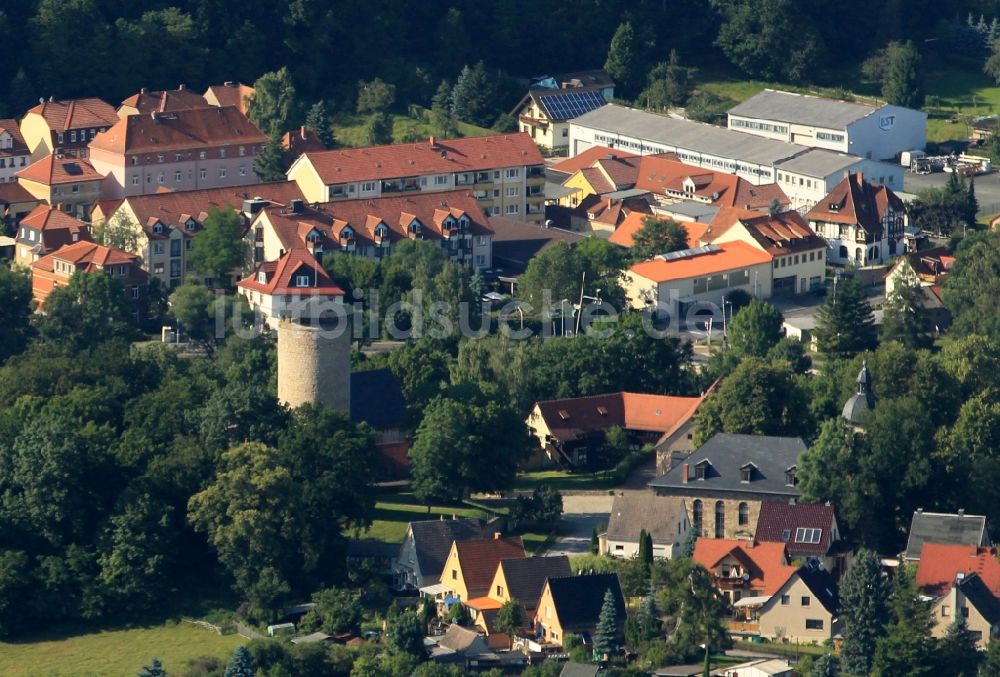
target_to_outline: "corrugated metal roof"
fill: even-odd
[[[729,115],[765,120],[822,127],[830,129],[845,129],[850,124],[875,112],[878,108],[860,103],[837,100],[802,94],[772,90],[767,89],[728,110]]]

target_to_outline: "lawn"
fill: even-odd
[[[372,526],[366,531],[359,531],[353,535],[362,538],[376,539],[394,543],[401,543],[405,536],[407,523],[416,520],[434,519],[441,515],[449,518],[453,515],[460,517],[473,517],[483,519],[489,518],[488,510],[475,504],[467,502],[454,505],[438,505],[432,506],[429,513],[426,505],[421,504],[411,493],[383,494],[376,501],[376,510]]]
[[[162,661],[166,670],[177,675],[188,659],[204,656],[213,656],[226,659],[236,647],[247,640],[237,634],[220,636],[211,631],[186,623],[169,622],[160,626],[89,632],[55,637],[48,635],[12,643],[0,642],[0,675],[7,677],[88,676],[131,677],[154,656]]]
[[[805,655],[821,655],[827,651],[825,647],[821,645],[768,642],[759,643],[747,641],[733,641],[734,648],[765,653],[773,653],[787,656],[800,654]]]
[[[603,490],[613,488],[614,482],[604,473],[573,473],[557,470],[520,473],[515,482],[514,490],[530,491],[541,485],[548,485],[560,491],[571,490]]]
[[[429,121],[429,110],[414,105],[413,112],[420,115],[420,118],[404,114],[390,114],[393,124],[393,140],[396,144],[412,140],[424,140],[435,132]],[[338,143],[346,146],[359,147],[368,145],[365,139],[365,128],[367,120],[365,116],[357,115],[338,118],[334,123],[334,131]],[[491,130],[473,125],[459,122],[457,127],[463,136],[480,136],[492,134]]]

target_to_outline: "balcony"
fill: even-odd
[[[751,620],[727,619],[726,623],[728,630],[731,634],[735,634],[754,635],[759,634],[759,621]]]
[[[382,183],[382,193],[393,192],[403,192],[419,190],[419,184],[416,179],[407,179],[405,180],[387,181]]]
[[[476,181],[474,175],[466,174],[460,174],[455,176],[455,186],[466,186],[473,185]]]

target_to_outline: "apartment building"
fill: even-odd
[[[141,268],[136,257],[120,250],[85,241],[79,241],[62,247],[56,251],[41,258],[31,264],[33,298],[44,310],[44,302],[55,288],[69,284],[70,279],[76,272],[87,272],[102,271],[120,282],[125,296],[133,306],[133,318],[138,321],[142,315],[148,287],[148,276]]]
[[[24,140],[16,121],[12,119],[0,119],[0,183],[13,183],[17,181],[15,174],[18,170],[25,168],[31,161],[31,154]]]
[[[208,108],[212,106],[203,96],[181,84],[173,90],[152,91],[142,87],[139,92],[125,99],[119,107],[117,113],[120,118],[124,118],[130,115],[147,115],[153,112],[165,113],[203,108]]]
[[[298,183],[308,202],[321,202],[354,199],[371,199],[399,194],[432,193],[469,190],[487,215],[501,215],[529,222],[541,223],[544,219],[544,159],[527,133],[509,134],[448,140],[441,140],[431,137],[425,142],[346,149],[304,154],[294,162],[288,172],[289,179]]]
[[[51,206],[71,214],[80,219],[89,220],[90,209],[99,198],[104,177],[87,160],[58,154],[46,156],[16,173],[18,183],[35,198]]]
[[[252,122],[235,107],[212,107],[162,113],[154,111],[147,115],[133,115],[120,119],[104,132],[98,134],[90,144],[91,161],[97,170],[106,176],[103,188],[103,198],[111,198],[149,194],[166,190],[179,191],[247,185],[258,182],[253,165],[255,156],[262,151],[268,139]]]
[[[437,242],[453,261],[481,269],[491,267],[493,231],[478,200],[466,190],[446,193],[416,194],[370,199],[308,204],[301,200],[291,200],[289,204],[264,208],[259,211],[246,235],[252,242],[254,263],[273,261],[292,249],[305,248],[322,262],[324,255],[354,255],[380,259],[390,255],[397,242],[409,239]]]
[[[137,233],[137,248],[132,253],[140,257],[144,269],[168,288],[175,287],[189,277],[196,277],[203,281],[214,282],[199,271],[195,270],[190,260],[194,237],[200,232],[204,220],[211,209],[230,209],[240,212],[245,223],[249,223],[258,211],[270,205],[283,205],[302,196],[297,186],[290,182],[256,184],[234,188],[221,188],[130,196],[120,200],[102,201],[95,206],[91,216],[94,222],[120,220],[132,224]]]
[[[56,154],[71,157],[88,158],[88,144],[97,134],[106,130],[117,122],[118,116],[113,106],[98,98],[89,98],[55,101],[50,97],[47,101],[41,98],[38,105],[30,109],[20,123],[21,134],[31,153],[32,160],[37,160],[47,155]]]
[[[47,205],[40,205],[18,223],[14,261],[24,267],[29,267],[34,261],[55,251],[66,245],[81,241],[92,241],[89,226],[66,213]]]

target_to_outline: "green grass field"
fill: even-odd
[[[395,143],[401,143],[411,139],[425,139],[435,132],[428,120],[429,110],[415,107],[424,117],[419,119],[403,114],[391,114],[393,125],[393,139]],[[365,132],[366,120],[365,116],[356,115],[337,119],[334,123],[334,131],[338,143],[346,146],[359,147],[368,145],[365,140]],[[481,136],[493,133],[491,130],[473,125],[459,122],[457,127],[463,136]]]
[[[514,490],[530,491],[541,485],[548,485],[560,491],[571,490],[603,490],[612,488],[614,483],[602,473],[591,474],[587,473],[573,473],[557,470],[520,473],[515,482]]]
[[[473,517],[483,519],[488,517],[488,511],[471,503],[464,503],[457,505],[440,505],[432,506],[429,513],[426,505],[421,504],[412,494],[406,493],[386,494],[379,497],[376,503],[376,511],[372,526],[366,531],[360,530],[353,535],[362,538],[376,539],[399,544],[404,538],[408,521],[434,519],[441,515],[449,518],[453,515],[460,517]]]
[[[170,674],[179,675],[187,660],[203,656],[211,656],[228,659],[235,647],[245,642],[245,638],[235,634],[222,636],[191,624],[170,621],[160,626],[89,632],[59,636],[46,635],[12,643],[0,641],[0,675],[7,677],[131,677],[154,656],[160,659]]]

